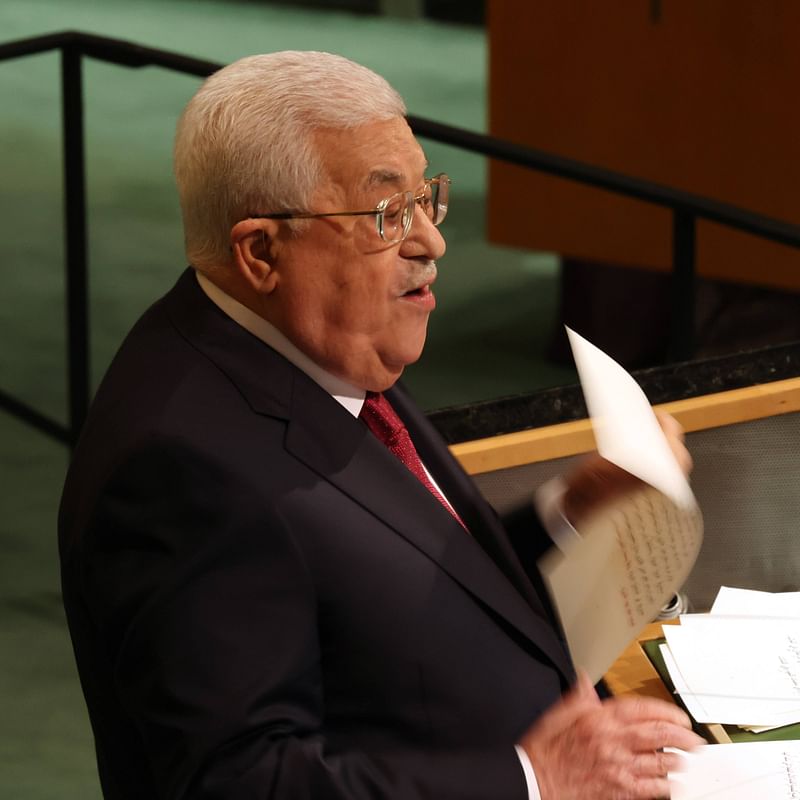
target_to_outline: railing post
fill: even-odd
[[[82,71],[82,55],[78,46],[70,43],[61,47],[62,113],[63,137],[66,270],[69,414],[69,426],[70,444],[74,447],[87,414],[89,399],[89,345],[87,239]]]
[[[693,213],[680,207],[673,210],[672,264],[671,288],[670,361],[683,361],[691,359],[694,355],[696,278],[695,273],[695,239],[696,219]]]

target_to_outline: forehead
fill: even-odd
[[[345,129],[321,129],[315,132],[314,138],[328,176],[332,182],[349,191],[368,191],[374,187],[389,187],[394,191],[411,189],[417,186],[424,176],[428,161],[405,120],[401,118],[394,118]]]

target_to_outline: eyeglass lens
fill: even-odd
[[[413,221],[415,207],[418,203],[432,223],[438,226],[446,216],[448,205],[449,181],[445,176],[438,176],[425,182],[422,194],[416,195],[412,192],[404,192],[393,195],[384,202],[384,206],[377,220],[381,238],[388,242],[399,242],[408,235]]]

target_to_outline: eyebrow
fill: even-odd
[[[405,175],[395,170],[387,169],[378,169],[371,171],[365,183],[368,188],[374,186],[380,186],[390,184],[399,185],[405,183]],[[427,170],[429,163],[426,158],[425,163],[425,170]]]
[[[378,185],[395,184],[399,184],[403,181],[404,175],[398,171],[383,169],[378,169],[371,172],[368,177],[365,186],[370,187]]]

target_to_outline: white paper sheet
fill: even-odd
[[[628,643],[681,587],[695,561],[702,539],[702,517],[686,480],[642,391],[622,367],[580,336],[568,330],[601,455],[649,484],[603,507],[580,524],[579,536],[573,537],[561,551],[552,550],[540,560],[539,567],[561,621],[573,660],[595,681],[600,679]]]
[[[770,620],[705,616],[680,626],[664,626],[664,633],[672,658],[667,664],[672,679],[693,717],[699,722],[759,726],[780,726],[800,721],[800,621]]]
[[[598,450],[603,457],[661,491],[681,508],[694,508],[696,502],[685,475],[676,461],[645,395],[634,379],[619,364],[574,331],[566,328],[596,438]]]
[[[682,627],[690,627],[695,628],[700,626],[724,631],[730,626],[734,626],[738,623],[746,630],[752,629],[756,631],[772,628],[779,631],[785,629],[793,623],[800,624],[800,617],[794,616],[759,616],[735,614],[694,613],[680,615],[679,620]]]
[[[800,618],[800,591],[774,593],[721,586],[710,612],[713,615],[733,615],[763,617],[790,617]]]
[[[800,800],[800,741],[743,743],[703,746],[692,752],[683,754],[684,771],[670,774],[671,800]]]
[[[694,698],[691,694],[667,644],[660,644],[659,650],[669,675],[672,681],[675,693],[680,695],[688,713],[694,718],[697,713],[703,714],[702,710],[696,709]],[[759,733],[783,727],[785,723],[779,725],[761,726],[737,724],[739,728],[755,733]]]

